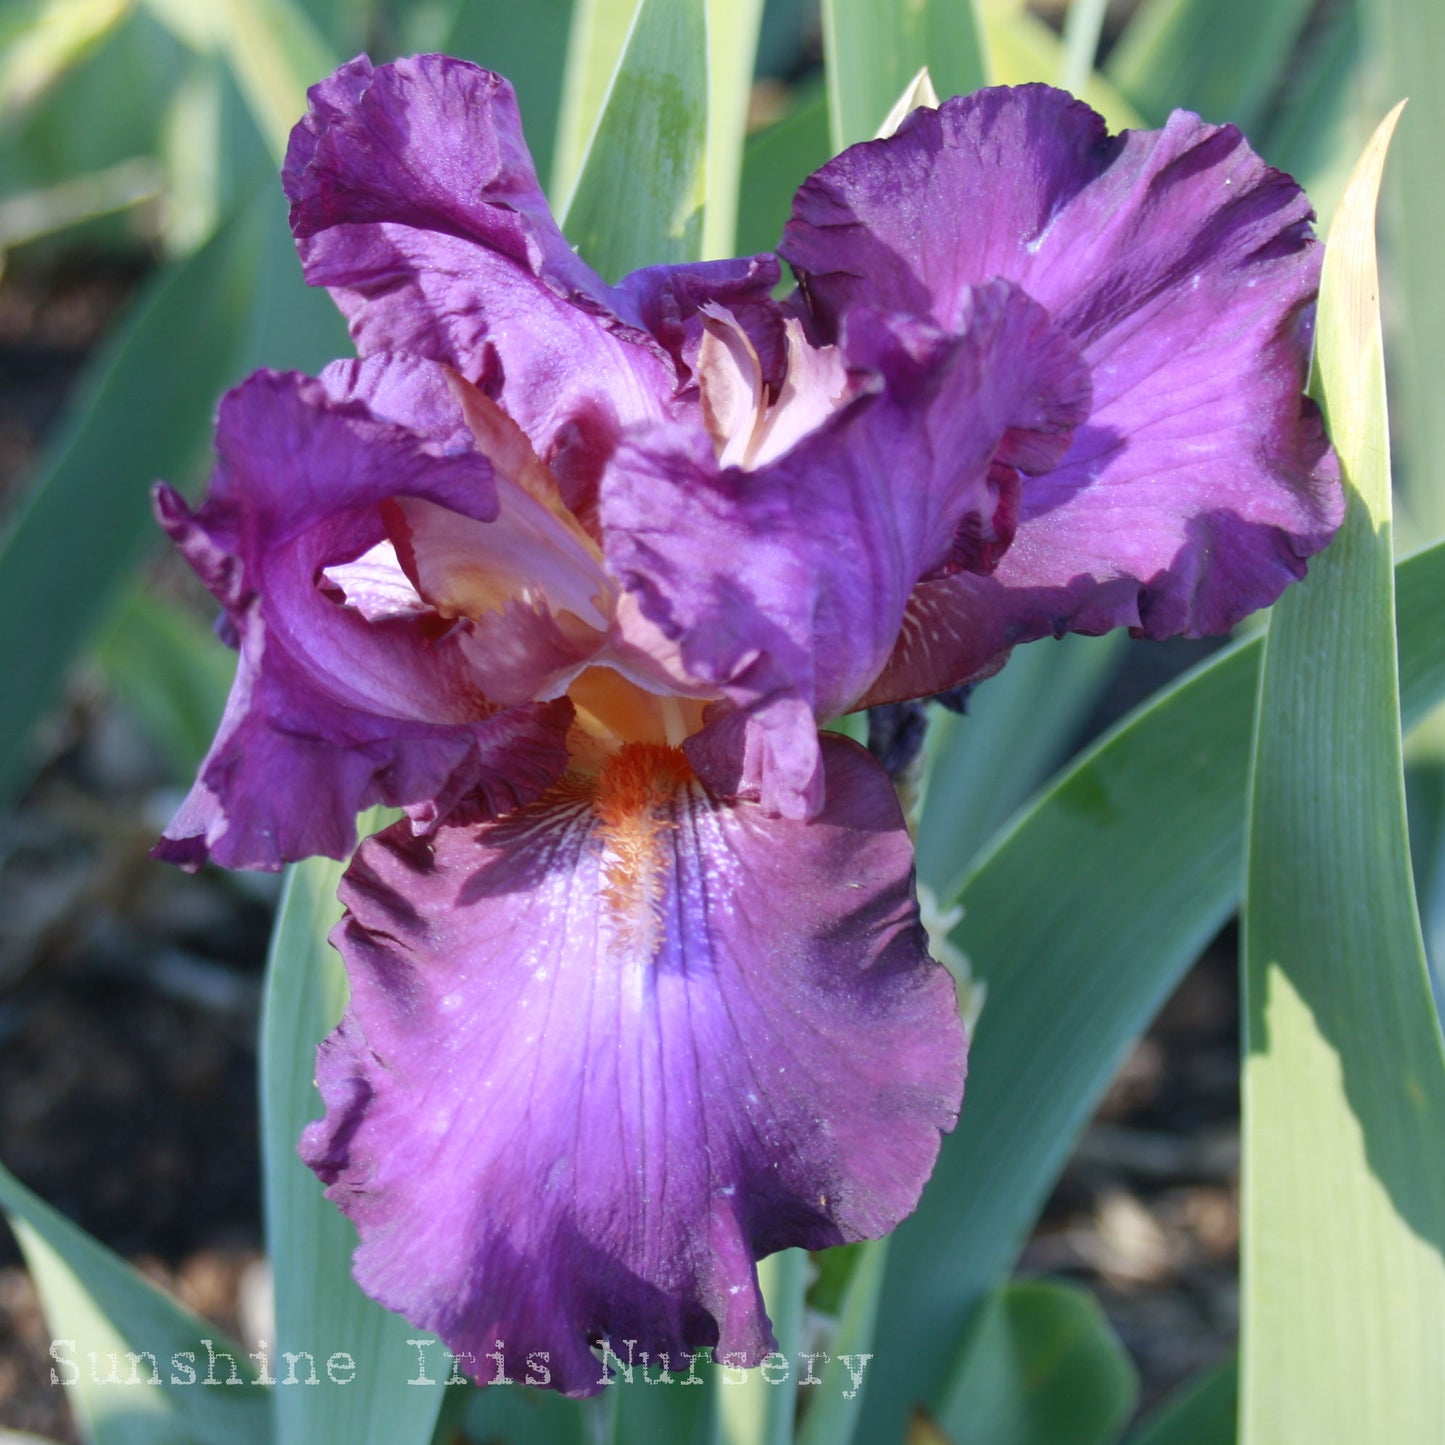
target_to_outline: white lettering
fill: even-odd
[[[761,1373],[764,1381],[770,1385],[777,1385],[786,1382],[791,1372],[791,1366],[786,1356],[778,1352],[772,1352],[764,1358],[761,1364]]]
[[[206,1377],[202,1384],[207,1386],[230,1385],[239,1386],[245,1384],[238,1372],[237,1361],[227,1352],[216,1353],[212,1340],[204,1337],[201,1342],[205,1346],[208,1356],[208,1365]],[[219,1359],[226,1359],[230,1368],[230,1377],[223,1381],[215,1378],[215,1369]]]
[[[861,1387],[862,1378],[867,1362],[873,1358],[872,1353],[857,1355],[840,1355],[836,1357],[845,1364],[851,1377],[854,1388],[850,1391],[844,1391],[844,1398],[849,1399],[855,1398]],[[853,1362],[858,1361],[856,1369]]]
[[[418,1356],[418,1375],[414,1378],[407,1381],[408,1385],[425,1386],[436,1383],[427,1376],[425,1365],[427,1348],[434,1342],[430,1339],[424,1338],[409,1338],[406,1343],[416,1348]]]
[[[799,1359],[807,1362],[807,1372],[798,1381],[799,1386],[816,1386],[822,1383],[821,1378],[814,1374],[813,1367],[815,1362],[821,1359],[826,1367],[829,1357],[825,1351],[817,1353],[800,1353]]]
[[[147,1351],[138,1353],[126,1352],[126,1358],[130,1365],[130,1377],[122,1383],[127,1386],[140,1385],[151,1385],[159,1387],[161,1383],[159,1376],[157,1359],[153,1353]],[[146,1373],[143,1378],[140,1373],[140,1363],[142,1359],[148,1361]]]
[[[747,1374],[744,1365],[747,1356],[740,1352],[729,1352],[722,1355],[718,1362],[724,1366],[723,1383],[733,1385],[741,1385],[747,1383]]]
[[[72,1339],[52,1341],[49,1347],[49,1355],[63,1370],[71,1373],[62,1374],[53,1369],[49,1372],[51,1385],[62,1385],[73,1386],[80,1382],[80,1371],[74,1357],[77,1346],[76,1341]]]
[[[601,1361],[603,1374],[597,1383],[601,1385],[612,1385],[618,1377],[610,1372],[610,1366],[615,1363],[626,1383],[631,1384],[633,1379],[635,1340],[625,1340],[624,1344],[628,1347],[628,1359],[625,1365],[613,1349],[609,1338],[604,1337],[601,1343]]]
[[[294,1385],[300,1383],[312,1386],[320,1385],[313,1354],[306,1351],[293,1352],[283,1351],[280,1357],[287,1363],[287,1376],[278,1383],[285,1385]],[[307,1360],[308,1379],[299,1382],[296,1375],[297,1363],[303,1357]]]

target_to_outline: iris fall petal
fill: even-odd
[[[426,842],[397,827],[363,844],[341,893],[349,911],[336,936],[351,978],[351,1008],[318,1063],[327,1115],[307,1130],[302,1152],[360,1231],[356,1278],[376,1298],[479,1362],[503,1340],[509,1359],[544,1352],[554,1387],[579,1395],[602,1385],[591,1342],[632,1340],[655,1361],[712,1346],[756,1364],[773,1344],[753,1262],[784,1246],[818,1247],[885,1233],[912,1209],[962,1094],[964,1043],[951,977],[929,958],[912,891],[911,845],[888,781],[861,751],[837,738],[826,744],[829,806],[810,824],[793,823],[709,795],[676,750],[633,746],[590,781],[571,777],[531,808],[478,828],[444,827]]]

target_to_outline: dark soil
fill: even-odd
[[[1186,976],[1147,1035],[1134,1047],[1061,1177],[1020,1263],[1023,1272],[1069,1276],[1092,1288],[1140,1370],[1143,1406],[1149,1406],[1190,1375],[1221,1361],[1238,1333],[1239,1037],[1236,941],[1231,927]]]
[[[10,271],[0,283],[0,519],[6,518],[50,428],[54,424],[88,354],[132,293],[143,268],[107,260],[77,258],[61,269],[38,272]]]

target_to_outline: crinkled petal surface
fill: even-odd
[[[343,858],[354,844],[356,812],[374,803],[417,806],[428,822],[443,816],[465,795],[477,793],[494,812],[537,796],[566,766],[567,703],[502,711],[482,695],[455,633],[419,606],[409,612],[398,597],[406,578],[373,563],[360,568],[352,606],[327,581],[327,568],[377,554],[387,535],[381,505],[397,494],[421,498],[478,522],[496,514],[492,470],[473,447],[438,366],[401,357],[334,365],[321,380],[285,373],[258,373],[222,401],[217,430],[218,467],[205,503],[194,512],[169,488],[158,490],[160,520],[226,610],[227,629],[241,650],[238,672],[221,726],[193,789],[155,851],[158,857],[192,867],[211,857],[225,866],[270,869],[314,853]]]
[[[584,493],[623,426],[664,414],[679,380],[682,353],[699,304],[715,298],[745,310],[765,310],[779,271],[773,257],[645,269],[612,288],[575,255],[550,214],[525,144],[514,92],[503,78],[460,60],[430,54],[375,68],[363,55],[311,90],[309,114],[293,131],[283,174],[307,281],[330,288],[361,352],[410,351],[451,365],[470,380],[505,389],[507,408],[572,494],[567,499],[581,511]]]
[[[913,895],[909,840],[888,780],[858,748],[838,738],[827,742],[828,808],[808,825],[768,817],[756,805],[719,802],[673,750],[634,744],[589,783],[570,777],[538,803],[493,824],[441,830],[428,842],[396,827],[364,843],[342,887],[348,913],[335,936],[351,977],[351,1007],[320,1053],[318,1080],[328,1112],[304,1134],[301,1153],[360,1231],[354,1271],[364,1289],[488,1372],[484,1356],[504,1340],[508,1361],[544,1351],[555,1389],[593,1394],[602,1382],[590,1342],[631,1340],[655,1362],[712,1346],[756,1364],[773,1343],[753,1262],[788,1245],[816,1248],[887,1232],[912,1209],[961,1100],[965,1044],[950,976],[929,958]]]
[[[889,659],[911,592],[923,577],[991,562],[991,548],[1012,523],[1017,473],[1006,466],[1000,494],[999,455],[1021,466],[1046,466],[1064,454],[1072,428],[1088,414],[1088,381],[1077,351],[1037,304],[1008,282],[968,290],[947,333],[929,320],[883,317],[860,306],[849,314],[841,347],[865,391],[776,459],[754,470],[718,468],[697,430],[656,430],[627,443],[604,481],[601,512],[609,564],[649,617],[678,643],[690,674],[724,690],[737,709],[690,742],[689,753],[708,783],[726,793],[759,797],[767,810],[798,818],[818,808],[822,795],[815,723],[854,706]]]
[[[1337,466],[1304,386],[1319,259],[1307,199],[1290,178],[1265,166],[1237,132],[1177,111],[1162,130],[1109,137],[1098,115],[1059,91],[1033,86],[986,91],[914,113],[891,139],[854,146],[801,187],[781,250],[796,268],[820,332],[827,337],[859,304],[929,315],[947,328],[970,286],[995,275],[1011,278],[1044,305],[1084,353],[1093,383],[1094,410],[1060,465],[1023,483],[1016,541],[991,577],[929,582],[917,602],[899,656],[870,701],[940,690],[977,671],[1010,643],[1070,630],[1098,632],[1125,625],[1148,637],[1213,634],[1272,601],[1329,539],[1343,514]]]

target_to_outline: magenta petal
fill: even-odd
[[[385,233],[376,229],[394,224],[423,234],[416,241],[459,239],[538,278],[547,277],[559,293],[605,298],[608,288],[573,252],[553,220],[527,151],[513,89],[504,78],[465,62],[431,54],[376,68],[361,55],[309,91],[310,110],[292,133],[283,171],[293,227],[308,266],[326,267],[332,249],[349,241],[359,264],[371,247],[384,248]],[[324,240],[339,227],[368,229]],[[485,294],[485,279],[476,277],[476,293]],[[467,259],[486,264],[486,255],[473,254]]]
[[[1007,282],[970,290],[947,333],[930,321],[881,316],[860,307],[849,314],[842,348],[863,392],[776,459],[751,471],[717,468],[711,449],[694,431],[658,429],[624,445],[604,484],[601,514],[610,568],[638,596],[643,612],[677,643],[689,674],[722,692],[743,715],[721,716],[689,744],[689,755],[711,787],[728,794],[759,797],[770,812],[804,817],[822,801],[815,725],[856,705],[893,651],[910,595],[921,580],[965,566],[987,566],[1013,523],[1015,472],[994,465],[997,454],[1019,467],[1045,466],[1059,459],[1088,407],[1088,382],[1075,349],[1037,304]]]
[[[1061,463],[1022,485],[1016,541],[992,577],[933,583],[914,611],[961,642],[927,657],[916,643],[877,695],[943,688],[979,669],[1008,644],[1066,630],[1097,632],[1124,625],[1151,637],[1216,633],[1275,598],[1329,539],[1343,514],[1337,465],[1303,390],[1319,261],[1307,199],[1290,178],[1265,166],[1235,131],[1177,112],[1163,130],[1108,137],[1098,116],[1060,92],[1035,86],[987,91],[914,114],[892,139],[852,148],[815,174],[799,193],[782,252],[798,269],[825,335],[860,304],[927,314],[946,327],[970,284],[993,275],[1018,280],[1080,347],[1093,379],[1094,410]]]
[[[292,133],[284,174],[295,234],[308,281],[330,288],[361,352],[409,351],[447,363],[472,380],[506,380],[508,408],[544,456],[580,423],[605,445],[622,424],[657,411],[675,383],[664,349],[638,326],[628,327],[613,309],[620,298],[575,255],[551,217],[526,149],[513,90],[500,76],[443,56],[425,56],[374,69],[363,55],[311,90],[311,111]]]
[[[664,414],[680,381],[690,322],[703,301],[714,300],[750,313],[766,312],[779,269],[773,257],[646,269],[610,287],[577,256],[553,220],[526,147],[514,93],[505,79],[463,61],[430,54],[375,68],[361,56],[310,91],[310,113],[293,131],[283,174],[307,281],[330,288],[362,354],[403,350],[441,361],[487,387],[504,386],[507,409],[546,460],[565,472],[598,471],[624,426]],[[570,491],[586,494],[585,478]]]
[[[725,307],[748,334],[764,363],[764,373],[770,383],[779,381],[784,355],[782,312],[771,296],[781,274],[778,259],[770,254],[682,265],[653,266],[632,272],[619,283],[618,292],[626,298],[625,310],[662,344],[681,369],[690,370],[701,331],[699,309],[705,305]]]
[[[1039,85],[989,89],[947,101],[938,110],[916,109],[891,138],[851,147],[812,175],[798,191],[779,252],[807,278],[805,292],[818,320],[831,334],[854,304],[929,316],[947,327],[967,286],[996,275],[1016,279],[1048,305],[1034,283],[1039,248],[1054,241],[1053,227],[1077,196],[1107,169],[1123,142],[1111,141],[1100,116],[1063,92]],[[1152,132],[1130,137],[1148,146]]]
[[[351,1008],[322,1050],[317,1073],[328,1114],[304,1135],[301,1152],[360,1231],[355,1274],[368,1293],[439,1336],[487,1379],[496,1340],[515,1364],[544,1351],[553,1388],[585,1396],[602,1384],[590,1342],[631,1340],[655,1362],[713,1346],[756,1363],[773,1344],[753,1262],[788,1245],[815,1248],[885,1233],[912,1210],[962,1095],[964,1041],[950,976],[929,958],[912,894],[911,845],[888,781],[858,749],[836,738],[827,743],[828,808],[806,826],[767,817],[756,805],[718,802],[670,749],[627,749],[592,783],[570,779],[532,808],[476,829],[445,827],[427,844],[396,828],[363,844],[341,893],[350,912],[335,936],[351,974]]]
[[[465,655],[434,614],[368,622],[365,607],[345,605],[325,576],[328,566],[359,558],[386,538],[380,505],[396,493],[422,497],[479,521],[496,513],[491,470],[447,409],[449,392],[439,367],[403,359],[377,359],[332,367],[321,381],[292,374],[259,373],[224,398],[217,427],[219,464],[205,503],[194,512],[169,488],[158,489],[157,506],[162,523],[224,607],[241,655],[225,717],[192,791],[156,849],[157,856],[192,867],[211,857],[226,866],[268,868],[315,853],[344,858],[354,842],[356,812],[372,804],[419,805],[419,818],[435,820],[472,793],[500,812],[541,792],[566,765],[567,703],[501,712],[483,697]],[[423,435],[377,415],[368,403],[411,412]]]

